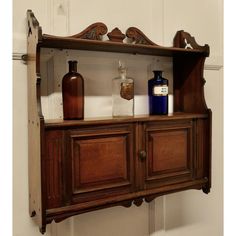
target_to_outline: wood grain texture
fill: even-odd
[[[168,122],[159,122],[157,123],[153,122],[145,126],[144,132],[146,137],[144,142],[145,148],[147,151],[147,159],[145,163],[144,169],[145,173],[145,188],[152,188],[168,184],[186,181],[190,181],[194,177],[193,160],[193,149],[194,145],[193,132],[193,124],[191,120],[182,120],[184,121]]]
[[[195,55],[204,56],[205,52],[201,50],[197,49],[189,50],[181,48],[173,47],[166,47],[150,45],[140,44],[131,44],[119,42],[103,41],[88,40],[84,39],[79,39],[71,37],[62,38],[62,37],[43,35],[43,39],[38,46],[42,48],[48,48],[71,49],[85,50],[94,51],[114,52],[123,53],[136,54],[147,55],[166,56],[171,57],[175,55]]]
[[[187,159],[188,155],[187,148],[187,130],[172,130],[170,131],[153,132],[149,134],[149,147],[151,159],[150,157],[149,162],[149,173],[153,174],[156,172],[166,171],[174,169],[187,169]],[[176,148],[169,148],[174,147]]]
[[[45,166],[44,164],[45,168],[46,182],[45,180],[46,188],[47,204],[47,208],[53,208],[58,207],[60,206],[62,202],[63,192],[63,178],[62,180],[63,174],[63,167],[62,163],[64,152],[63,137],[63,133],[60,131],[50,131],[45,133],[46,144],[45,145],[46,151],[45,160],[44,158]]]
[[[93,138],[84,140],[78,140],[74,142],[73,147],[74,160],[74,165],[75,173],[80,173],[80,176],[76,176],[75,183],[75,189],[78,185],[78,187],[85,186],[88,184],[96,185],[97,183],[102,182],[113,181],[121,179],[125,180],[127,179],[126,156],[126,136],[120,137]]]
[[[133,151],[134,133],[132,124],[126,124],[122,125],[99,126],[95,125],[90,127],[86,127],[78,129],[72,129],[65,132],[67,143],[67,165],[66,172],[67,198],[74,203],[98,199],[119,194],[125,194],[133,191],[134,185],[134,160]]]
[[[190,189],[200,189],[204,186],[206,186],[207,180],[205,179],[201,179],[197,180],[187,182],[179,183],[173,185],[168,185],[148,190],[145,190],[125,195],[121,195],[104,199],[97,201],[93,201],[77,204],[72,205],[58,208],[50,209],[47,210],[47,223],[51,223],[52,220],[59,222],[71,216],[105,208],[115,206],[122,205],[136,198],[143,197],[148,201],[149,197],[153,200],[153,199],[163,195],[185,190]]]
[[[175,113],[163,116],[164,115],[136,115],[133,117],[121,117],[123,118],[106,117],[86,118],[83,120],[67,120],[67,121],[60,119],[51,119],[45,120],[45,128],[48,129],[68,127],[74,127],[92,125],[96,124],[98,125],[113,124],[132,123],[141,122],[162,121],[172,121],[189,119],[206,118],[208,117],[208,114],[204,113],[191,113],[179,112],[175,112]]]
[[[173,68],[174,84],[173,82],[174,90],[174,106],[175,112],[203,113],[206,114],[208,109],[205,101],[204,94],[204,87],[205,81],[203,77],[203,71],[204,67],[205,57],[192,56],[188,56],[176,55],[173,59]]]
[[[209,110],[209,119],[205,119],[197,120],[196,123],[196,133],[197,137],[196,142],[197,147],[195,148],[197,149],[196,162],[195,169],[196,167],[196,178],[206,178],[208,181],[207,187],[206,187],[202,190],[206,193],[210,193],[211,183],[211,139],[212,141],[211,132],[211,121],[212,123],[211,116],[211,110]]]

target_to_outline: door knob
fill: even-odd
[[[139,159],[142,161],[146,160],[146,155],[147,157],[146,151],[142,150],[140,151],[139,152]]]

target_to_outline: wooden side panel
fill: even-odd
[[[174,106],[175,112],[179,111],[184,112],[203,113],[207,113],[207,107],[205,102],[204,91],[204,85],[205,81],[203,77],[203,72],[205,57],[198,56],[194,55],[176,55],[173,59],[173,71],[174,81],[173,85],[174,89]]]
[[[211,183],[211,112],[209,109],[209,118],[207,119],[200,119],[196,120],[196,166],[195,164],[196,172],[196,178],[200,179],[201,178],[206,178],[208,179],[208,183],[207,188],[203,191],[208,192],[210,191]]]
[[[63,137],[63,133],[64,132],[55,130],[56,131],[46,131],[45,136],[46,141],[45,142],[45,146],[46,154],[44,160],[45,171],[44,175],[46,175],[46,180],[45,184],[46,188],[46,203],[47,209],[49,208],[53,208],[58,207],[61,205],[63,194],[63,182],[62,184],[63,178],[62,180],[63,174],[63,162],[64,146],[63,141],[64,141]]]
[[[42,233],[44,233],[46,229],[46,215],[44,202],[43,195],[44,190],[42,187],[41,173],[42,169],[41,161],[42,149],[43,145],[42,143],[44,132],[44,120],[41,113],[40,96],[40,82],[39,59],[39,50],[37,46],[39,41],[41,40],[41,28],[39,24],[32,11],[28,10],[27,13],[28,33],[27,42],[27,67],[28,89],[28,159],[29,181],[29,212],[31,216],[34,216],[34,219],[39,226]]]
[[[67,132],[67,138],[68,142],[67,149],[68,154],[67,177],[66,183],[67,187],[67,192],[71,195],[67,198],[73,202],[82,202],[97,199],[128,193],[132,191],[134,186],[134,166],[133,143],[133,124],[125,125],[125,124],[121,126],[117,125],[106,127],[94,127],[82,129],[71,130]]]
[[[206,133],[204,131],[205,127],[206,129],[204,120],[197,120],[196,123],[196,131],[197,135],[196,146],[196,154],[197,152],[196,159],[196,166],[195,164],[196,171],[196,177],[199,178],[203,178],[204,176],[204,162],[205,154],[206,152],[204,148],[206,144],[206,139],[205,135],[202,134]]]
[[[165,185],[186,181],[192,180],[194,176],[193,161],[194,161],[193,152],[193,140],[192,121],[190,120],[181,122],[163,123],[152,123],[147,125],[145,129],[145,144],[144,144],[147,154],[147,158],[144,164],[145,177],[145,181],[144,188],[153,188]]]

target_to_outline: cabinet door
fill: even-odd
[[[145,189],[148,189],[165,185],[177,183],[190,180],[193,178],[193,133],[192,129],[193,125],[191,120],[186,120],[184,121],[158,122],[149,123],[144,126],[144,132],[143,145],[145,149],[146,154],[146,158],[143,162],[143,170],[144,182],[142,187]]]
[[[68,200],[72,203],[76,203],[90,201],[98,199],[105,199],[114,196],[125,194],[132,192],[134,185],[133,162],[133,125],[127,124],[122,125],[116,125],[81,128],[67,131],[66,135],[67,143],[67,150],[66,187]]]

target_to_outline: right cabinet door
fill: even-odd
[[[146,153],[146,158],[143,162],[143,170],[144,182],[142,187],[145,189],[149,189],[159,187],[166,185],[178,183],[187,181],[191,181],[194,177],[194,162],[193,164],[194,156],[194,141],[193,123],[191,119],[187,120],[152,122],[144,124],[143,129],[144,134],[142,140],[142,145]]]

